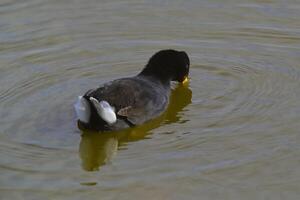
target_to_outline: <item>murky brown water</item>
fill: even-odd
[[[124,1],[91,1],[1,0],[0,8],[0,199],[187,199],[300,199],[300,38],[300,0],[239,0],[147,1],[128,0]],[[88,89],[112,79],[137,74],[153,53],[164,48],[173,48],[187,51],[191,58],[191,81],[188,87],[173,85],[172,101],[168,110],[163,116],[140,127],[116,133],[103,134],[81,133],[76,126],[75,115],[72,105],[78,96]]]

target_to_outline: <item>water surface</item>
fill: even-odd
[[[300,2],[293,0],[239,0],[147,1],[130,0],[122,1],[92,1],[3,0],[0,5],[0,199],[185,199],[299,199],[300,195],[300,122]],[[172,100],[166,114],[140,127],[108,134],[98,134],[80,131],[77,126],[75,115],[72,105],[77,97],[89,89],[113,79],[137,74],[154,52],[167,47],[186,51],[191,57],[191,81],[186,87],[173,84]]]

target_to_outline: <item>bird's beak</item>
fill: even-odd
[[[188,76],[185,76],[182,82],[180,83],[184,84],[187,84],[189,81]]]

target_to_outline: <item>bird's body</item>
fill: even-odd
[[[150,60],[148,64],[140,74],[132,77],[117,79],[110,82],[106,83],[98,88],[90,90],[80,97],[77,104],[82,106],[75,106],[80,123],[86,128],[100,131],[113,130],[118,130],[141,124],[160,115],[164,111],[165,111],[169,101],[170,89],[170,82],[174,79],[182,82],[187,77],[189,65],[189,60],[185,52],[180,52],[173,50],[163,50],[166,51],[172,51],[171,54],[179,54],[183,57],[178,61],[183,60],[182,63],[178,62],[179,66],[188,68],[183,70],[184,73],[177,78],[177,70],[171,71],[164,74],[164,69],[160,74],[158,67],[169,67],[167,66],[159,66],[159,62],[152,62],[156,65],[151,67],[151,60],[158,61],[162,58],[155,58],[156,53]],[[172,56],[167,59],[167,63],[162,62],[163,65],[177,64],[176,60],[170,60]]]

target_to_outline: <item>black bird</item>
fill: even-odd
[[[98,88],[87,91],[83,96],[79,96],[77,102],[74,106],[78,117],[78,121],[80,126],[86,129],[90,129],[100,131],[119,130],[141,124],[162,114],[166,109],[169,102],[170,89],[170,81],[177,81],[183,83],[188,80],[190,62],[187,53],[183,51],[169,50],[162,50],[154,54],[149,60],[147,64],[141,72],[136,76],[114,80],[105,84]]]

